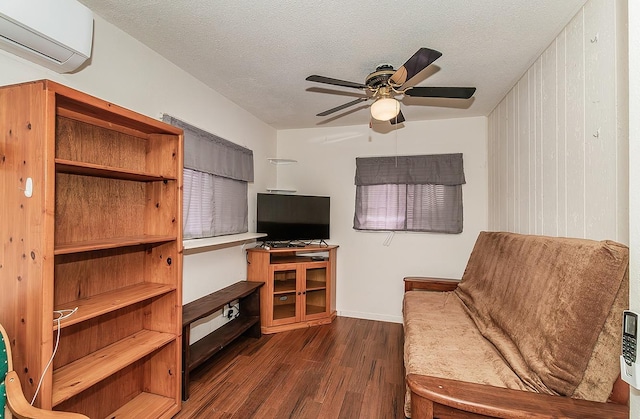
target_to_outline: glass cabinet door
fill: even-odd
[[[297,303],[297,274],[295,266],[290,268],[278,268],[274,271],[273,278],[273,324],[284,324],[290,322],[296,321]]]
[[[305,314],[306,318],[312,317],[315,315],[325,315],[327,311],[327,265],[319,267],[307,267],[305,271]]]

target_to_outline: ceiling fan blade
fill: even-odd
[[[400,111],[396,117],[391,119],[390,122],[393,126],[394,125],[401,123],[405,121],[405,119],[402,113],[402,111]]]
[[[472,97],[476,90],[476,87],[414,87],[405,91],[404,94],[408,96],[417,97],[449,98],[464,99],[468,99]]]
[[[315,82],[328,84],[340,86],[347,87],[362,89],[366,89],[368,87],[363,84],[331,78],[317,75],[311,75],[306,78],[307,81],[311,81]]]
[[[325,111],[317,114],[316,116],[326,116],[330,114],[346,108],[368,100],[368,98],[359,98],[357,99],[352,101],[334,108]]]
[[[400,86],[404,84],[440,57],[443,56],[441,52],[427,48],[420,48],[413,56],[390,77],[389,81],[395,85]]]

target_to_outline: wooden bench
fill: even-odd
[[[183,306],[182,337],[182,398],[185,402],[189,396],[189,376],[191,371],[203,363],[230,343],[243,334],[255,338],[261,337],[260,320],[260,306],[259,289],[265,284],[261,282],[255,282],[241,281],[232,285],[198,299]],[[190,345],[190,330],[191,324],[216,312],[221,310],[228,304],[239,299],[239,316],[209,334],[196,342]]]

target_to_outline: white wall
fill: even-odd
[[[626,38],[626,27],[619,20],[624,11],[616,9],[624,3],[605,0],[592,0],[587,3],[489,116],[489,151],[490,229],[525,233],[607,239],[628,243],[628,154],[626,96],[625,82],[619,80],[626,72],[626,51],[618,51]]]
[[[630,309],[640,313],[640,183],[640,26],[636,24],[640,21],[640,3],[636,0],[628,0],[629,63],[629,144],[630,150],[629,154],[630,180],[629,185],[630,207],[630,282]],[[631,389],[631,411],[630,418],[640,418],[640,391],[636,389]]]
[[[93,53],[90,64],[74,74],[61,75],[0,50],[0,85],[4,85],[38,79],[48,78],[154,118],[159,118],[161,113],[167,113],[253,150],[255,163],[255,183],[249,186],[250,203],[249,208],[250,226],[254,225],[255,209],[255,190],[265,190],[267,184],[276,179],[276,169],[267,163],[266,157],[276,155],[276,131],[236,105],[201,83],[156,53],[102,19],[96,15]],[[187,255],[184,259],[184,276],[183,301],[188,302],[246,277],[246,264],[243,250],[239,245],[226,249]],[[191,337],[196,340],[219,323],[214,321],[194,328]]]
[[[633,0],[590,0],[489,117],[489,186],[490,228],[512,231],[602,239],[607,238],[630,244],[630,309],[640,311],[640,144],[640,27],[635,23],[640,21],[640,2]],[[630,418],[640,418],[640,391],[631,388]]]
[[[403,290],[402,277],[413,275],[460,278],[478,233],[487,227],[487,119],[482,117],[432,121],[406,122],[404,128],[384,134],[377,133],[366,125],[337,128],[316,128],[278,131],[278,157],[298,159],[298,164],[279,166],[277,187],[285,189],[292,188],[300,194],[327,195],[331,197],[331,243],[339,245],[337,263],[337,307],[339,315],[370,319],[400,322]],[[382,245],[389,233],[357,232],[353,229],[355,194],[355,157],[452,153],[463,152],[466,183],[463,187],[464,211],[464,232],[458,235],[418,233],[396,233],[389,247]]]

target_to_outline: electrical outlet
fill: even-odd
[[[223,309],[223,317],[230,319],[234,318],[238,316],[238,310],[234,307],[229,304],[227,304]]]

